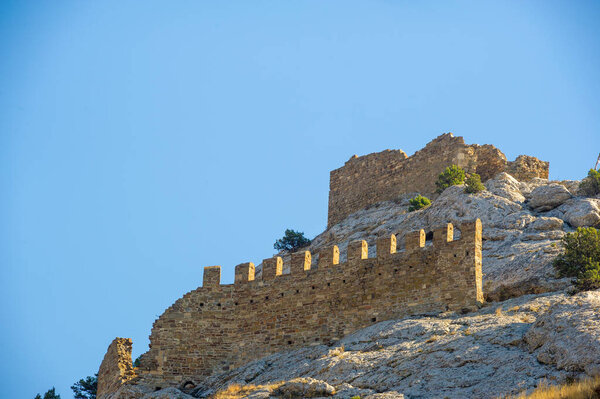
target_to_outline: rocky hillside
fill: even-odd
[[[461,185],[446,189],[427,209],[408,213],[409,194],[394,201],[382,202],[353,214],[315,238],[309,249],[315,255],[322,247],[338,244],[343,255],[348,242],[363,239],[368,241],[370,256],[375,256],[375,239],[393,233],[397,235],[399,248],[403,247],[403,237],[406,232],[422,228],[428,231],[447,222],[457,224],[480,217],[483,225],[483,253],[484,291],[488,302],[479,311],[467,314],[429,314],[382,322],[356,332],[331,346],[320,345],[274,354],[240,368],[214,376],[200,386],[153,391],[152,387],[124,386],[111,399],[140,398],[244,397],[251,398],[285,397],[384,398],[482,398],[499,397],[534,388],[542,379],[552,383],[561,383],[569,379],[600,374],[600,290],[569,296],[570,280],[555,278],[552,261],[560,251],[560,238],[578,226],[600,226],[600,199],[577,196],[578,181],[550,181],[538,178],[524,184],[503,173],[486,183],[487,190],[477,195],[465,194]],[[227,387],[238,393],[213,396]]]
[[[484,292],[488,300],[498,300],[527,293],[546,292],[564,288],[568,281],[555,279],[551,263],[560,250],[560,239],[567,232],[581,226],[600,226],[600,199],[577,196],[578,181],[552,181],[537,178],[527,183],[518,181],[506,173],[502,173],[485,183],[487,190],[477,195],[465,194],[462,186],[454,186],[447,189],[427,208],[416,212],[408,212],[408,199],[417,194],[404,196],[395,201],[383,202],[353,214],[315,238],[309,249],[314,255],[324,246],[338,244],[343,257],[348,242],[363,239],[369,243],[370,256],[375,256],[376,238],[393,233],[397,235],[399,248],[403,247],[403,238],[405,233],[422,228],[429,231],[448,222],[455,224],[480,218],[483,226],[483,254]]]

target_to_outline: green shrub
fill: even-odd
[[[465,188],[465,193],[467,193],[471,194],[480,192],[484,190],[485,190],[485,186],[482,184],[481,180],[480,175],[476,174],[477,173],[472,173],[466,178],[465,183],[466,187]]]
[[[593,290],[600,288],[600,262],[591,262],[588,266],[588,268],[579,275],[575,281],[575,284],[578,289],[582,291]]]
[[[575,232],[566,234],[562,239],[562,243],[565,251],[555,259],[554,265],[561,277],[574,277],[574,284],[580,290],[588,290],[600,288],[600,231],[592,227],[584,228],[579,227]]]
[[[447,188],[454,185],[458,185],[463,183],[465,179],[465,174],[464,170],[460,167],[456,165],[452,165],[446,168],[438,177],[436,184],[438,193],[442,192]]]
[[[590,169],[587,177],[582,180],[579,186],[579,190],[583,195],[590,196],[594,196],[600,193],[600,172],[593,169]]]
[[[305,237],[303,232],[298,232],[290,229],[286,229],[283,237],[274,243],[274,248],[278,250],[296,251],[300,248],[307,246],[311,243],[311,240]]]
[[[409,212],[415,211],[420,209],[425,208],[431,205],[431,201],[426,197],[419,195],[418,195],[412,199],[409,200]]]

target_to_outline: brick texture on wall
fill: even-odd
[[[354,156],[347,161],[344,166],[330,172],[330,183],[328,217],[328,228],[340,222],[349,215],[377,202],[393,200],[404,194],[417,193],[430,197],[434,195],[436,188],[435,183],[439,175],[447,167],[453,164],[460,166],[468,173],[478,173],[484,182],[504,170],[520,180],[528,180],[535,177],[548,178],[549,163],[524,155],[519,156],[515,161],[509,162],[504,154],[492,145],[466,145],[462,137],[455,137],[450,133],[439,136],[409,158],[402,150],[388,150],[359,157]]]
[[[311,269],[311,254],[305,250],[291,256],[290,274],[281,274],[283,260],[278,257],[263,260],[263,279],[254,280],[254,264],[246,263],[236,266],[234,284],[220,285],[220,266],[205,267],[203,286],[186,294],[165,311],[154,323],[150,337],[150,350],[142,356],[138,373],[141,379],[154,386],[181,385],[191,382],[195,383],[212,374],[237,367],[276,351],[316,344],[328,344],[352,332],[377,322],[417,313],[476,308],[483,300],[481,281],[481,221],[459,225],[460,239],[454,240],[454,227],[449,224],[433,231],[433,240],[427,243],[424,230],[408,233],[405,237],[405,249],[397,248],[395,236],[382,237],[376,242],[377,256],[369,259],[366,241],[349,243],[346,262],[340,264],[338,246],[326,248],[318,254],[317,267]]]
[[[115,338],[109,346],[99,369],[98,375],[97,398],[101,399],[110,394],[115,392],[121,385],[135,377],[135,372],[132,363],[131,355],[132,347],[132,340],[129,338]]]

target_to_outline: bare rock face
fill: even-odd
[[[126,384],[121,386],[117,391],[107,396],[106,399],[194,399],[194,397],[184,393],[177,388],[171,387],[160,389],[155,391],[152,387],[141,385]]]
[[[312,398],[330,396],[335,395],[335,390],[333,386],[323,381],[318,380],[308,377],[310,378],[297,378],[285,382],[274,391],[272,395],[287,398]]]
[[[365,399],[404,399],[404,395],[394,391],[388,391],[390,392],[383,393],[379,393],[366,396]]]
[[[502,172],[493,179],[489,180],[485,183],[486,188],[492,193],[496,195],[510,200],[514,202],[518,202],[520,203],[525,202],[525,198],[520,190],[520,182],[507,173],[506,172]]]
[[[600,200],[591,198],[576,198],[566,202],[566,203],[558,208],[554,214],[564,220],[573,227],[600,226]]]
[[[562,230],[564,223],[561,219],[554,217],[548,217],[540,216],[536,220],[532,222],[529,228],[536,231],[551,231]]]
[[[600,376],[600,291],[590,291],[566,298],[556,303],[535,322],[526,335],[526,340],[531,350],[535,352],[539,361],[545,364],[552,364],[562,370],[584,372],[590,376]]]
[[[193,397],[184,393],[177,389],[172,387],[163,389],[147,394],[142,399],[192,399]]]
[[[565,186],[554,183],[553,183],[535,188],[531,193],[530,199],[528,205],[536,211],[541,212],[553,209],[570,199],[572,196]]]

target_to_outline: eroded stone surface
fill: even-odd
[[[129,338],[115,338],[109,346],[100,366],[98,374],[98,381],[97,394],[98,398],[102,398],[118,389],[121,385],[135,377],[135,372],[132,363],[131,355],[132,347],[132,340]]]
[[[556,365],[560,369],[571,371],[583,371],[590,376],[600,375],[600,296],[598,291],[589,291],[567,298],[556,303],[533,324],[526,336],[526,340],[531,350],[535,351],[538,360],[543,363]]]
[[[596,227],[600,226],[600,200],[593,198],[576,198],[568,201],[555,210],[551,212],[551,214],[562,219],[573,227],[580,227],[591,226]]]
[[[308,378],[296,378],[285,382],[273,391],[273,396],[288,398],[312,398],[329,396],[333,396],[335,393],[335,388],[326,382],[307,377]]]
[[[531,193],[528,205],[534,210],[539,212],[551,210],[562,204],[571,198],[572,196],[565,186],[555,183],[551,183],[535,188]]]

